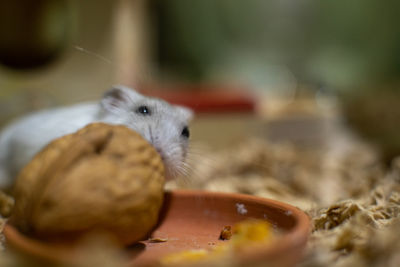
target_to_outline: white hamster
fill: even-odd
[[[157,149],[163,159],[166,170],[167,179],[174,177],[183,167],[188,148],[189,136],[188,122],[193,118],[193,113],[190,109],[180,106],[172,105],[160,99],[146,97],[127,87],[121,86],[116,86],[105,93],[100,103],[83,103],[72,106],[40,111],[22,118],[5,128],[0,135],[0,188],[11,186],[15,177],[25,164],[29,162],[36,153],[52,140],[67,134],[74,132],[90,123],[97,122],[103,122],[111,124],[122,124],[138,132]]]

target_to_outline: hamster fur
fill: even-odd
[[[173,177],[183,168],[188,148],[189,136],[188,125],[193,116],[193,112],[189,109],[181,106],[172,105],[160,99],[147,97],[125,86],[116,86],[105,93],[100,103],[83,103],[72,106],[40,111],[22,118],[5,128],[0,135],[0,188],[6,188],[11,186],[16,175],[32,158],[38,152],[47,144],[54,139],[73,132],[93,122],[102,122],[112,124],[122,124],[136,131],[157,149],[165,163],[167,180]]]

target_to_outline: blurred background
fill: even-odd
[[[223,145],[246,135],[261,135],[273,140],[288,140],[303,144],[320,145],[326,143],[333,127],[344,124],[377,147],[387,162],[400,151],[399,123],[400,119],[400,31],[398,24],[400,1],[388,0],[383,3],[371,0],[334,1],[288,0],[265,1],[261,0],[85,0],[15,0],[1,3],[0,14],[0,126],[20,115],[34,110],[99,98],[112,84],[126,84],[148,94],[161,96],[175,103],[188,105],[200,113],[193,126],[194,137],[213,145]]]

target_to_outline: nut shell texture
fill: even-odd
[[[53,141],[40,152],[33,159],[21,172],[17,180],[14,194],[16,201],[14,213],[10,221],[25,232],[46,239],[58,239],[62,237],[74,237],[93,231],[106,231],[112,234],[125,245],[143,239],[156,224],[163,199],[164,173],[164,167],[161,158],[154,148],[137,133],[123,126],[113,126],[101,123],[93,123],[75,133],[60,138]]]

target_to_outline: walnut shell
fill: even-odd
[[[101,123],[93,123],[75,133],[60,138],[53,141],[34,157],[30,163],[26,165],[17,179],[14,194],[16,202],[14,211],[11,220],[20,230],[35,236],[47,239],[58,239],[62,237],[74,237],[97,230],[110,232],[125,245],[137,241],[146,236],[156,223],[163,199],[164,173],[164,167],[161,158],[154,148],[137,133],[123,126],[113,126]]]

